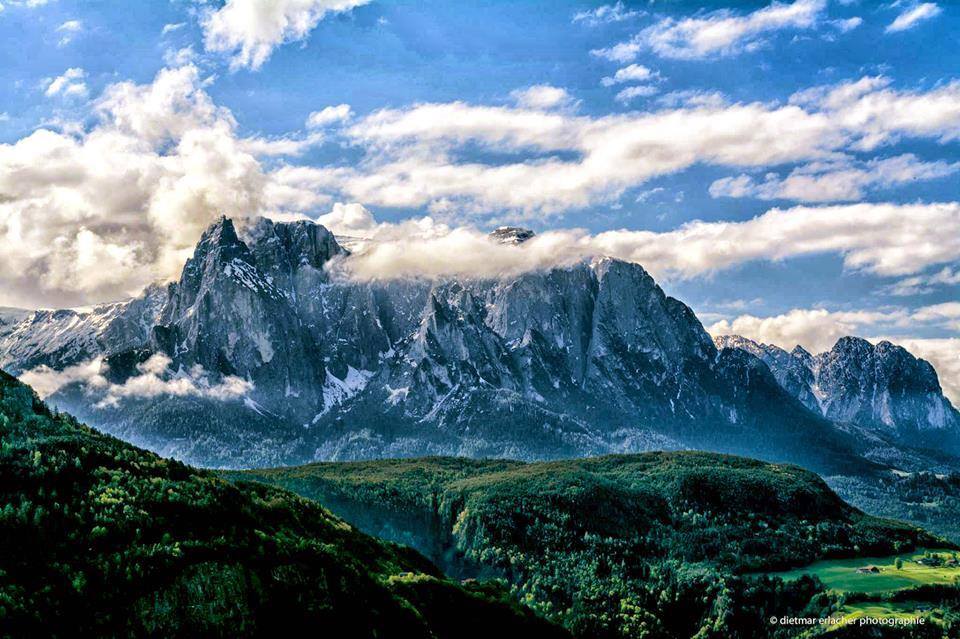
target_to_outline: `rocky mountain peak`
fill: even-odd
[[[529,240],[535,236],[534,231],[525,228],[509,226],[503,226],[492,231],[489,235],[496,243],[511,245],[519,245]]]
[[[325,263],[337,255],[346,254],[346,250],[342,248],[330,231],[325,227],[310,220],[298,220],[290,222],[275,222],[267,218],[260,217],[245,231],[244,238],[251,249],[258,257],[263,256],[266,260],[271,262],[278,258],[294,266],[303,264],[321,269]],[[260,267],[267,267],[271,265],[264,263]]]
[[[234,248],[243,245],[237,233],[233,220],[225,216],[221,216],[218,220],[206,229],[201,236],[194,254],[203,253],[216,249]]]
[[[323,268],[328,262],[336,257],[349,254],[340,245],[328,229],[309,220],[301,220],[290,222],[277,222],[260,217],[246,229],[243,236],[253,255],[258,269],[277,287],[293,298],[309,294],[310,290],[328,280]]]
[[[772,349],[778,349],[778,347],[762,344],[739,335],[722,335],[714,337],[713,341],[718,349],[728,348],[742,350],[748,352],[761,359],[765,359],[770,353]]]
[[[838,339],[830,352],[832,353],[849,355],[866,356],[874,350],[874,346],[868,341],[860,337],[852,336],[845,336]]]
[[[213,282],[225,275],[231,278],[234,274],[249,273],[253,267],[254,259],[245,243],[238,237],[233,220],[223,216],[203,232],[191,258],[186,261],[174,294],[176,306],[183,310],[193,305],[204,289],[209,289]]]

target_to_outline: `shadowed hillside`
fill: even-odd
[[[494,585],[451,583],[417,552],[367,537],[313,502],[262,484],[237,485],[136,448],[82,426],[68,416],[52,414],[27,387],[0,372],[0,561],[0,636],[273,636],[282,629],[355,637],[410,637],[565,636],[564,632],[518,606]]]

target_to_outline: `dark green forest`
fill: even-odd
[[[930,472],[918,472],[905,476],[891,474],[869,479],[852,476],[838,476],[829,478],[830,485],[864,509],[885,516],[915,522],[932,532],[960,543],[960,474],[956,473],[942,475]]]
[[[314,502],[264,484],[236,484],[130,446],[50,411],[27,387],[0,372],[0,637],[91,636],[216,637],[279,636],[281,631],[335,637],[564,637],[567,633],[522,607],[495,583],[452,583],[418,552],[364,535]]]
[[[826,616],[842,607],[843,598],[827,592],[811,577],[786,583],[757,574],[762,571],[806,564],[818,559],[892,554],[916,547],[945,544],[913,526],[867,516],[839,499],[818,476],[794,466],[770,464],[737,457],[695,452],[678,452],[615,456],[570,461],[533,463],[435,458],[346,463],[323,463],[294,468],[229,474],[236,479],[257,478],[316,499],[366,531],[415,546],[453,575],[505,578],[517,598],[582,637],[617,638],[798,637],[799,630],[772,626],[768,621],[771,615]],[[943,636],[942,628],[898,631],[891,636]],[[855,627],[832,636],[882,636],[883,629],[865,635]],[[954,587],[936,597],[954,597]]]

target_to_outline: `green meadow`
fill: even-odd
[[[788,580],[793,580],[805,575],[817,576],[828,589],[841,593],[862,593],[870,595],[878,595],[922,585],[950,585],[960,576],[960,566],[929,566],[919,563],[925,556],[922,550],[897,555],[848,559],[826,560],[816,562],[804,567],[788,571],[767,573]],[[946,561],[954,556],[954,550],[929,550]],[[863,573],[858,569],[873,565],[880,571]],[[902,566],[897,568],[897,558],[901,560]]]

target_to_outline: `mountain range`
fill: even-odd
[[[690,308],[666,294],[640,265],[601,256],[554,268],[488,279],[455,278],[354,281],[337,268],[352,256],[325,227],[308,221],[281,223],[261,218],[240,228],[224,217],[205,231],[177,282],[151,287],[132,300],[80,310],[34,311],[0,310],[0,365],[51,394],[48,400],[113,434],[156,451],[204,466],[240,467],[437,454],[534,460],[659,449],[698,448],[798,463],[827,475],[895,469],[905,471],[958,468],[953,454],[960,449],[960,415],[942,394],[934,368],[897,346],[844,337],[830,352],[814,356],[799,348],[791,353],[734,336],[712,339]],[[490,237],[521,252],[532,232],[503,227]]]

